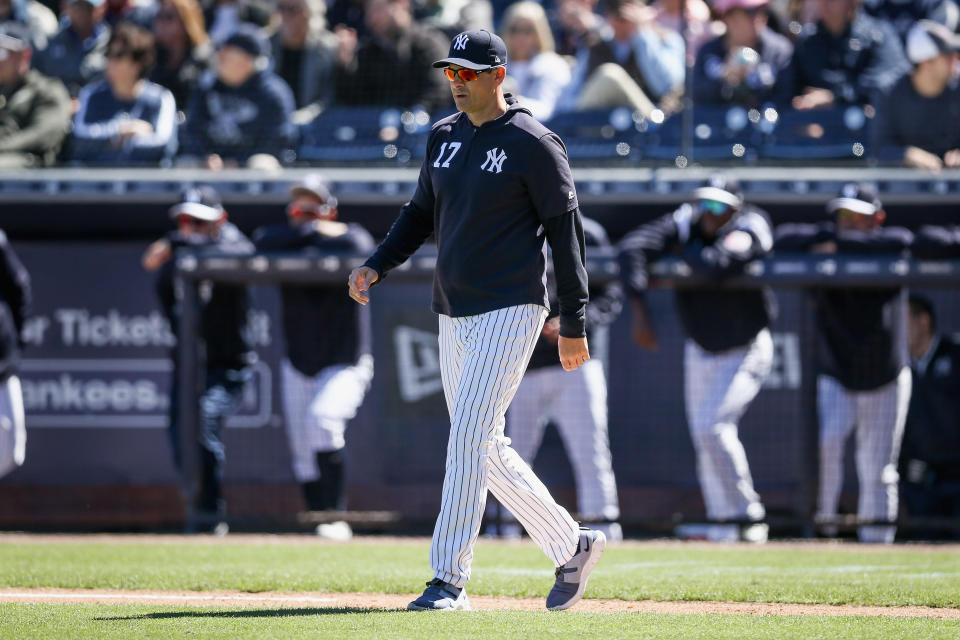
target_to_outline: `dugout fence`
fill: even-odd
[[[779,314],[772,327],[775,349],[774,371],[741,423],[740,436],[746,450],[756,488],[765,503],[773,533],[813,535],[823,524],[850,530],[865,522],[856,519],[856,476],[852,448],[848,446],[840,517],[815,522],[818,458],[815,333],[812,304],[806,292],[815,287],[875,287],[904,286],[927,292],[938,307],[941,331],[960,332],[960,310],[955,288],[960,282],[960,261],[927,261],[898,258],[780,255],[750,264],[743,275],[714,286],[751,287],[772,286],[778,299]],[[351,508],[362,512],[356,523],[372,529],[428,530],[439,505],[448,423],[440,391],[435,318],[427,309],[436,248],[427,246],[390,275],[389,284],[374,291],[375,379],[362,411],[347,430]],[[660,336],[660,350],[644,353],[629,342],[629,318],[624,313],[591,349],[603,358],[608,374],[611,445],[623,523],[628,532],[664,532],[681,522],[705,522],[682,399],[682,332],[672,308],[670,288],[703,284],[681,259],[669,259],[653,265],[654,289],[648,298]],[[204,256],[181,254],[176,269],[185,286],[181,336],[196,336],[198,283],[209,280],[271,287],[280,283],[341,283],[367,256],[309,255]],[[243,524],[259,528],[316,521],[304,516],[294,486],[285,482],[257,482],[239,469],[271,469],[275,476],[287,462],[283,458],[284,430],[277,428],[228,440],[227,509]],[[533,467],[562,503],[576,511],[570,468],[557,436],[549,431]],[[178,348],[184,374],[178,382],[183,398],[197,397],[201,357],[196,340],[182,340]],[[181,403],[185,468],[196,469],[196,447],[190,446],[197,427],[195,403]],[[590,281],[600,282],[616,278],[616,259],[609,251],[588,254]],[[900,517],[901,531],[934,525],[960,529],[960,522],[947,520],[932,522]],[[230,490],[231,477],[244,477],[244,490]],[[194,484],[189,473],[184,490],[189,496]],[[264,460],[271,450],[277,459]]]

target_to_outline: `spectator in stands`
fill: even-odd
[[[448,43],[444,35],[435,29],[415,23],[412,18],[410,0],[367,0],[365,18],[369,34],[358,46],[355,32],[341,29],[336,33],[340,39],[337,87],[337,102],[346,105],[377,105],[403,107],[421,106],[429,111],[450,106],[451,96],[444,76],[432,67],[432,63],[446,55]]]
[[[248,341],[249,289],[245,285],[218,283],[211,286],[206,294],[199,296],[199,335],[189,337],[202,343],[197,346],[204,367],[199,382],[202,387],[196,400],[197,422],[198,469],[184,469],[181,454],[181,436],[178,351],[175,345],[172,350],[173,370],[170,405],[169,433],[176,466],[191,484],[190,501],[187,506],[187,533],[210,532],[221,535],[227,533],[226,510],[222,487],[225,452],[222,436],[225,420],[238,406],[244,387],[251,377],[251,366],[257,358]],[[181,298],[175,289],[173,259],[177,250],[189,248],[199,253],[207,252],[246,255],[253,252],[252,244],[228,219],[218,193],[209,186],[186,189],[180,203],[170,208],[170,214],[178,228],[151,244],[144,253],[141,264],[145,270],[157,273],[156,290],[162,308],[179,340],[179,323],[182,311]]]
[[[29,31],[25,26],[10,22],[0,25],[0,167],[5,169],[44,166],[52,164],[69,128],[70,116],[69,96],[60,82],[44,76],[31,68],[32,52]]]
[[[877,523],[895,521],[898,512],[897,463],[911,390],[911,381],[907,345],[907,292],[903,285],[871,288],[825,287],[813,291],[817,310],[819,375],[817,389],[820,424],[820,474],[817,515],[825,519],[836,517],[843,480],[844,449],[851,432],[856,430],[856,457],[859,491],[858,517],[871,523],[858,527],[861,542],[892,543],[896,527]],[[886,215],[872,185],[845,184],[839,195],[828,203],[827,210],[836,220],[819,224],[786,224],[778,226],[775,250],[898,256],[913,243],[913,234],[904,228],[882,226]],[[835,534],[835,526],[828,524],[823,531]]]
[[[931,20],[947,25],[952,21],[956,22],[958,9],[957,4],[952,0],[862,0],[863,10],[868,14],[891,25],[904,43],[911,27],[920,20],[924,19]]]
[[[13,249],[4,233],[0,230],[0,478],[23,464],[25,459],[26,433],[23,398],[18,373],[20,361],[20,353],[23,346],[23,329],[31,301],[30,276]]]
[[[628,107],[646,116],[650,113],[671,94],[675,96],[682,90],[685,68],[685,44],[683,38],[676,32],[655,24],[655,11],[638,0],[606,0],[608,27],[599,39],[594,39],[578,52],[572,90],[566,93],[575,101],[575,108],[581,110]],[[665,110],[672,111],[680,107],[678,100],[674,105],[661,104]]]
[[[913,386],[901,452],[901,485],[908,514],[913,517],[939,517],[960,519],[960,347],[946,335],[937,334],[936,316],[932,302],[924,296],[912,293],[909,298],[908,343],[910,351]],[[921,537],[936,537],[936,531],[926,527],[921,532]],[[954,531],[954,537],[960,537],[959,532]]]
[[[81,163],[119,165],[138,164],[155,165],[171,158],[176,148],[176,107],[174,97],[169,90],[146,79],[154,63],[155,47],[153,35],[132,23],[122,23],[112,31],[108,45],[105,79],[87,86],[80,92],[78,113],[74,116],[73,139],[70,149],[70,158]]]
[[[489,0],[423,0],[415,4],[413,13],[415,21],[428,25],[441,31],[448,37],[452,37],[463,31],[482,29],[492,31],[494,22],[493,17],[493,9]]]
[[[557,53],[564,56],[575,56],[579,50],[590,42],[601,38],[606,25],[600,15],[595,10],[598,0],[557,0],[554,11],[549,14],[552,30],[555,37]]]
[[[41,51],[46,48],[48,41],[58,30],[58,21],[56,15],[48,8],[36,0],[0,0],[0,25],[9,22],[23,24],[27,29],[31,46],[34,51]]]
[[[956,126],[960,119],[960,92],[955,83],[954,75],[960,49],[960,39],[944,26],[924,19],[910,30],[907,40],[907,56],[915,66],[912,73],[900,79],[877,111],[877,157],[882,161],[936,171],[944,167],[952,168],[960,167],[960,129]]]
[[[213,50],[204,27],[204,18],[197,0],[162,0],[153,19],[153,31],[156,41],[156,63],[149,80],[165,87],[171,91],[180,110],[186,109],[190,93],[196,86],[201,76],[211,65]]]
[[[273,14],[273,4],[271,0],[201,0],[206,28],[211,39],[216,45],[220,45],[223,41],[243,25],[252,25],[256,27],[263,28],[269,25]]]
[[[694,68],[693,91],[696,104],[735,104],[747,107],[758,107],[769,102],[780,104],[788,102],[792,96],[788,69],[794,48],[789,40],[768,28],[766,8],[769,0],[716,0],[714,7],[726,26],[726,33],[703,46],[698,54]]]
[[[329,5],[327,13],[328,22],[335,32],[344,29],[351,31],[359,38],[364,38],[368,35],[365,20],[365,0],[333,0]]]
[[[290,86],[294,96],[296,107],[302,115],[298,120],[308,120],[315,116],[334,100],[337,54],[339,44],[336,36],[325,27],[325,5],[323,0],[279,0],[277,7],[281,24],[271,40],[275,72]]]
[[[686,28],[691,46],[689,53],[692,61],[702,46],[709,41],[723,33],[722,26],[712,20],[710,8],[703,0],[685,0],[684,4],[686,8]],[[675,31],[683,36],[683,21],[681,17],[681,0],[655,0],[652,4],[656,11],[655,21],[662,27]],[[713,5],[716,11],[716,1]]]
[[[191,96],[181,139],[182,156],[200,158],[207,168],[216,170],[245,163],[267,167],[291,161],[295,131],[291,121],[294,104],[292,93],[284,81],[269,69],[268,46],[254,27],[243,25],[219,46],[216,58],[216,72],[205,75]]]
[[[106,7],[104,16],[104,20],[112,29],[124,22],[131,22],[148,30],[156,9],[154,2],[146,0],[105,0]]]
[[[571,80],[569,64],[554,52],[554,43],[545,12],[540,4],[527,0],[510,5],[504,16],[503,28],[510,64],[507,77],[510,91],[519,98],[520,104],[530,109],[534,117],[542,121],[549,120],[563,91]]]
[[[105,66],[106,45],[110,35],[110,29],[103,20],[105,7],[104,0],[67,0],[64,17],[60,31],[50,40],[48,46],[38,58],[36,66],[43,74],[58,78],[63,82],[72,97],[76,97],[82,87],[99,77]]]
[[[874,105],[909,68],[901,43],[891,26],[866,14],[859,9],[859,0],[816,0],[818,22],[806,25],[796,44],[792,62],[794,91],[793,108],[803,110],[847,104]]]

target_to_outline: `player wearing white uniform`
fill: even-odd
[[[701,531],[709,540],[766,542],[765,510],[753,485],[745,450],[738,436],[738,423],[761,388],[772,366],[773,344],[768,327],[776,304],[769,289],[736,289],[707,286],[677,288],[675,295],[677,309],[687,334],[684,358],[685,402],[688,425],[696,454],[698,476],[709,521],[747,521],[741,525],[714,522]],[[772,249],[773,233],[765,212],[744,202],[738,183],[731,178],[715,174],[708,185],[694,191],[694,201],[629,233],[621,242],[621,278],[633,304],[633,341],[646,348],[657,348],[656,337],[643,299],[648,280],[647,265],[671,252],[679,252],[694,271],[717,278],[740,273],[747,263],[763,256]],[[692,532],[690,527],[681,527],[677,533],[683,537]]]
[[[461,33],[452,40],[449,57],[435,63],[447,76],[459,112],[433,125],[416,191],[373,256],[349,276],[350,297],[364,305],[369,301],[368,288],[405,260],[433,233],[438,247],[432,308],[439,314],[441,372],[451,423],[442,499],[430,553],[434,576],[421,596],[408,605],[413,610],[448,610],[469,608],[465,590],[488,489],[519,518],[526,531],[556,566],[556,580],[546,602],[549,609],[567,609],[582,597],[588,576],[605,548],[603,533],[580,527],[553,498],[504,436],[505,416],[549,311],[545,283],[545,239],[552,246],[560,309],[559,352],[564,369],[575,370],[589,360],[584,323],[587,289],[582,230],[575,189],[562,141],[501,91],[507,59],[503,40],[485,30]]]
[[[899,286],[875,288],[821,288],[813,292],[817,307],[818,338],[818,408],[820,420],[820,478],[817,515],[828,520],[836,515],[843,481],[843,455],[848,436],[856,428],[856,462],[859,484],[858,517],[870,521],[894,521],[898,511],[898,458],[911,392],[911,379],[907,341],[907,290]],[[913,234],[904,228],[881,226],[886,216],[872,185],[848,184],[827,206],[827,211],[835,216],[837,222],[781,225],[777,231],[777,251],[807,250],[818,253],[878,254],[897,255],[913,244]],[[859,526],[858,536],[862,542],[893,543],[896,527],[884,525]],[[824,531],[831,535],[837,529],[828,524]]]
[[[527,463],[532,465],[548,423],[552,421],[556,426],[571,464],[576,484],[578,511],[584,520],[593,523],[593,528],[604,532],[608,541],[622,539],[615,475],[613,471],[608,432],[607,386],[603,362],[594,356],[575,372],[564,372],[558,357],[559,317],[552,311],[541,333],[526,373],[507,413],[507,432],[513,448]],[[603,286],[589,287],[590,303],[587,308],[588,341],[596,347],[596,330],[613,322],[621,311],[623,297],[621,283],[614,281]],[[586,246],[608,248],[610,244],[605,229],[595,221],[582,216]],[[519,527],[514,521],[506,521],[499,532],[504,538],[519,535]],[[556,287],[550,276],[548,284],[553,297]]]
[[[342,286],[289,284],[281,287],[286,354],[281,366],[284,410],[294,474],[302,489],[307,508],[312,511],[341,511],[346,508],[345,485],[345,433],[347,421],[355,417],[373,376],[369,310],[356,305],[342,295]],[[346,224],[338,221],[337,201],[320,175],[312,174],[291,188],[291,201],[287,208],[288,224],[273,225],[256,231],[254,245],[261,251],[292,251],[328,254],[369,252],[375,244],[367,231],[355,223]],[[316,534],[330,539],[345,540],[353,536],[346,520],[318,524]]]
[[[26,450],[26,429],[20,381],[16,374],[19,363],[22,329],[30,303],[30,280],[29,275],[9,243],[5,234],[0,230],[0,478],[23,464]]]

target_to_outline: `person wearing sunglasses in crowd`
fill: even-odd
[[[284,413],[295,477],[301,486],[305,504],[310,511],[345,510],[345,432],[348,420],[355,417],[373,377],[373,364],[369,308],[355,304],[343,294],[342,283],[284,284],[281,289],[286,355],[281,365]],[[286,222],[261,228],[252,236],[258,251],[272,252],[281,251],[316,255],[369,253],[376,245],[371,235],[359,224],[338,222],[337,201],[320,175],[311,174],[291,188]],[[353,534],[345,520],[318,524],[316,534],[329,539],[348,540]]]
[[[225,421],[238,405],[256,357],[249,340],[247,331],[250,303],[248,286],[240,284],[202,283],[200,289],[200,308],[199,334],[193,338],[202,342],[203,363],[202,388],[197,398],[199,465],[199,484],[188,497],[186,532],[191,533],[211,533],[222,535],[228,532],[222,486],[225,452],[222,436]],[[218,193],[211,186],[186,189],[180,202],[168,211],[178,227],[148,247],[141,260],[144,270],[157,273],[156,290],[162,309],[169,321],[172,330],[177,336],[182,308],[179,291],[174,282],[174,254],[179,249],[191,249],[195,251],[247,255],[253,253],[253,245],[228,219]],[[174,364],[171,387],[169,430],[175,465],[186,478],[193,477],[195,470],[182,468],[181,447],[178,349],[174,344],[171,355]]]
[[[825,287],[811,291],[817,310],[819,376],[817,381],[820,473],[817,515],[825,520],[836,516],[843,478],[844,447],[851,432],[856,428],[856,457],[859,492],[858,517],[867,521],[894,522],[898,512],[898,457],[911,391],[911,378],[907,340],[907,289],[901,286],[861,288]],[[826,206],[833,219],[819,224],[783,224],[777,228],[776,251],[783,252],[842,253],[856,255],[899,255],[913,244],[914,236],[908,229],[884,225],[886,214],[873,186],[865,183],[848,183]],[[893,543],[895,526],[882,524],[859,526],[858,535],[862,542]],[[830,536],[838,530],[829,522],[821,530]]]
[[[169,90],[146,79],[154,63],[154,38],[148,31],[131,23],[121,23],[111,34],[107,49],[107,64],[104,80],[89,85],[82,90],[79,97],[79,109],[74,118],[73,139],[70,149],[70,159],[86,164],[129,165],[133,164],[156,165],[172,158],[177,145],[176,108],[174,97]]]
[[[703,537],[712,541],[735,541],[766,542],[765,509],[753,485],[745,450],[738,436],[738,423],[756,396],[772,367],[773,345],[769,327],[777,304],[769,288],[719,288],[712,283],[675,289],[676,308],[687,335],[684,354],[684,386],[687,421],[696,455],[697,471],[709,523],[705,526],[680,526],[676,533],[682,537]],[[745,202],[737,180],[718,173],[704,186],[694,191],[693,199],[672,212],[630,231],[621,241],[619,257],[621,279],[631,304],[633,315],[632,331],[634,342],[645,349],[659,348],[645,299],[649,278],[648,264],[668,255],[677,254],[696,272],[714,280],[741,273],[747,263],[765,256],[773,248],[773,232],[766,212]]]

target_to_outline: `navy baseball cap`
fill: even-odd
[[[481,71],[500,66],[507,66],[507,50],[504,41],[498,36],[486,30],[480,29],[460,33],[452,39],[448,57],[432,63],[434,68],[443,68],[452,64],[476,71]]]
[[[831,214],[839,210],[848,210],[863,215],[871,216],[882,209],[882,204],[873,186],[867,183],[848,183],[843,186],[839,195],[827,203],[827,211]]]
[[[337,200],[333,195],[327,183],[320,174],[314,173],[306,176],[300,181],[291,186],[290,191],[291,198],[300,195],[307,195],[312,196],[318,199],[323,203],[332,207],[337,207]]]
[[[259,58],[268,54],[268,44],[261,35],[259,30],[251,25],[242,24],[233,32],[220,43],[220,47],[232,46],[244,51],[254,58]]]
[[[212,222],[220,219],[224,211],[219,193],[212,186],[199,186],[186,189],[182,195],[180,203],[170,208],[169,214],[172,219],[182,215],[186,215],[204,221]]]
[[[723,203],[732,208],[736,209],[741,207],[743,203],[743,197],[742,190],[737,180],[733,177],[721,174],[716,174],[711,176],[706,185],[695,190],[693,194],[694,198],[700,200],[711,200]]]

